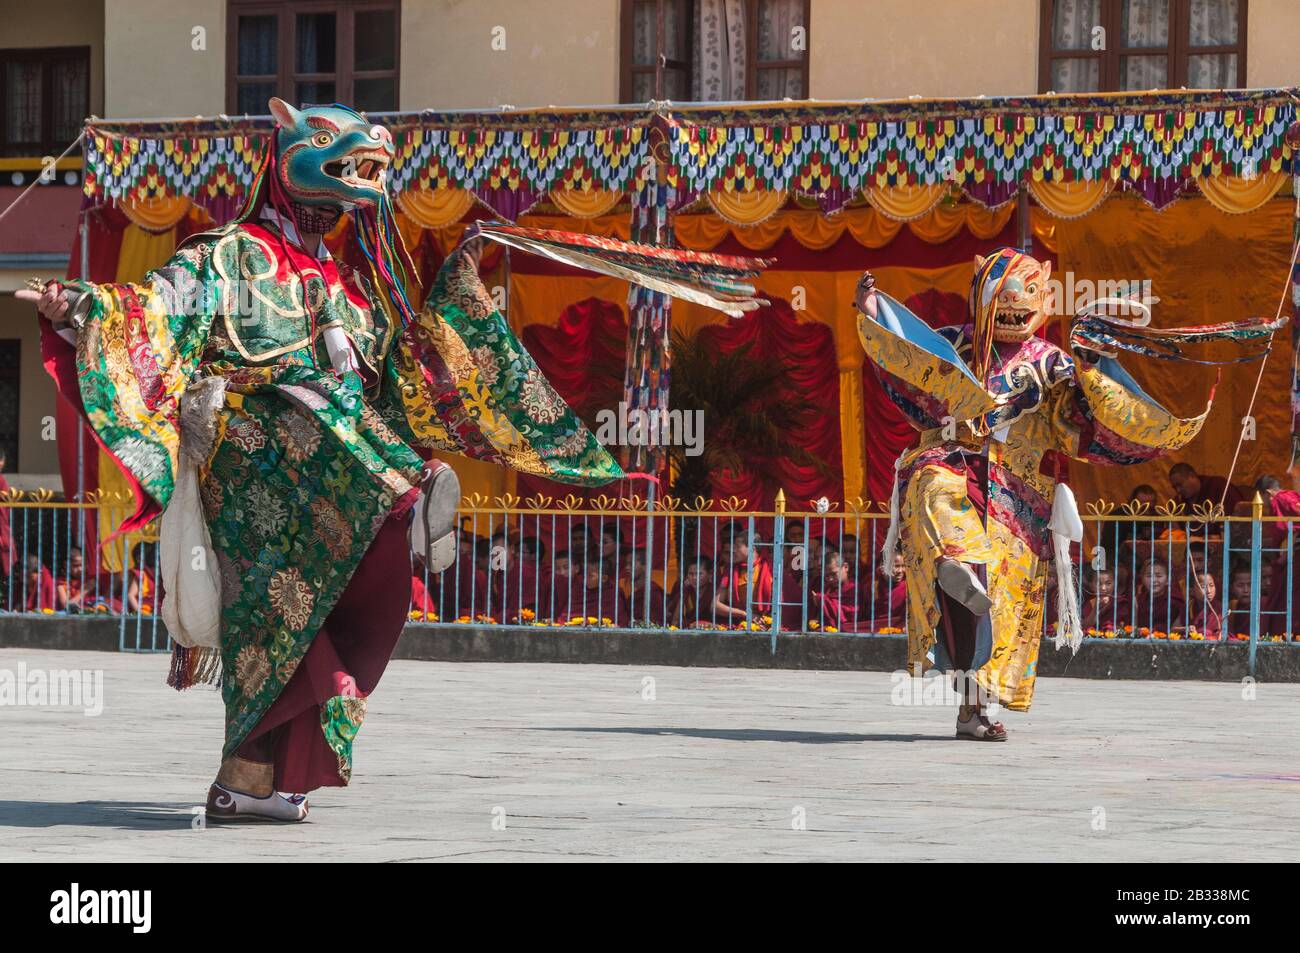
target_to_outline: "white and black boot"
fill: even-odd
[[[457,556],[456,512],[462,498],[458,477],[450,466],[440,461],[430,461],[427,474],[415,506],[415,516],[411,531],[411,544],[414,551],[423,555],[429,572],[436,573],[445,571],[454,564]]]

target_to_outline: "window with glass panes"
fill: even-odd
[[[0,49],[0,156],[57,156],[75,140],[89,111],[90,81],[90,47]]]
[[[679,101],[724,101],[798,99],[808,97],[808,29],[810,17],[810,0],[622,0],[621,99],[625,102],[645,102],[655,98]]]
[[[1184,87],[1210,89],[1240,87],[1246,84],[1246,30],[1247,0],[1041,0],[1040,90],[1062,93],[1162,89]]]
[[[20,393],[22,341],[18,339],[2,339],[0,343],[0,449],[4,454],[6,471],[17,472],[21,465],[18,458],[20,419]]]
[[[398,109],[400,1],[394,0],[341,0],[337,2],[269,2],[261,0],[228,0],[228,45],[227,90],[228,110],[234,114],[266,114],[268,100],[276,95],[296,105],[342,103],[363,111],[389,111]]]

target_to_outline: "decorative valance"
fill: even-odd
[[[620,109],[376,115],[394,131],[397,151],[389,182],[397,195],[451,190],[470,194],[502,217],[516,219],[546,197],[597,216],[659,171],[666,183],[661,201],[677,209],[707,195],[716,209],[759,200],[739,198],[755,193],[813,198],[823,212],[834,212],[865,194],[882,213],[905,220],[925,215],[949,188],[994,209],[1028,185],[1049,210],[1057,197],[1066,211],[1117,188],[1137,192],[1158,209],[1198,185],[1210,200],[1241,208],[1245,185],[1216,186],[1223,179],[1275,183],[1292,169],[1292,145],[1285,136],[1297,118],[1295,89],[819,104],[782,103],[720,108],[663,103]],[[188,197],[219,221],[230,217],[242,199],[269,133],[269,119],[218,119],[146,123],[95,121],[88,125],[85,189],[90,205]],[[1252,201],[1269,187],[1255,183],[1246,198]]]

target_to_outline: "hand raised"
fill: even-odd
[[[35,304],[40,315],[55,324],[67,324],[67,314],[70,306],[67,298],[62,295],[63,285],[55,280],[45,284],[42,290],[38,291],[33,288],[20,289],[14,293],[18,300],[30,301]]]
[[[478,221],[474,221],[467,226],[460,243],[462,249],[475,270],[479,270],[484,242],[481,236],[481,229]]]
[[[874,276],[869,272],[864,272],[858,283],[855,293],[855,303],[859,311],[873,319],[877,318],[878,310]]]

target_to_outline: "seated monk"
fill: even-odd
[[[65,574],[56,580],[56,607],[69,612],[83,612],[106,611],[117,613],[122,611],[122,594],[120,581],[116,585],[111,573],[103,573],[87,568],[82,549],[74,546],[70,550]]]
[[[1189,627],[1199,633],[1207,640],[1218,640],[1222,638],[1221,608],[1218,600],[1217,585],[1213,575],[1207,572],[1194,575],[1192,599],[1189,608]]]
[[[411,617],[416,620],[425,621],[433,621],[427,618],[431,615],[438,618],[436,601],[432,598],[425,582],[427,573],[423,556],[415,552],[412,561],[412,591],[410,609]],[[436,582],[436,574],[430,582]]]
[[[1130,623],[1130,605],[1126,594],[1117,593],[1115,583],[1115,574],[1108,570],[1098,570],[1089,574],[1086,584],[1086,597],[1081,610],[1081,624],[1085,630],[1114,631]]]
[[[29,554],[26,559],[26,571],[18,594],[25,611],[32,612],[57,609],[56,583],[52,574],[35,554]]]
[[[856,596],[853,583],[849,581],[849,566],[840,551],[829,549],[825,551],[820,582],[816,584],[811,601],[811,617],[808,628],[824,630],[831,628],[841,631],[856,625]]]
[[[132,556],[133,567],[127,574],[126,606],[128,612],[149,615],[156,614],[158,610],[159,596],[155,579],[156,555],[156,544],[142,542],[134,548]]]
[[[906,572],[904,558],[901,551],[895,553],[891,566],[883,567],[872,588],[862,587],[858,605],[859,630],[876,632],[886,628],[900,629],[905,626],[907,605]]]
[[[1300,493],[1282,488],[1278,480],[1268,475],[1257,480],[1256,487],[1266,501],[1267,510],[1276,520],[1264,524],[1265,548],[1278,551],[1264,554],[1272,577],[1268,586],[1262,587],[1261,617],[1261,631],[1270,634],[1291,634],[1300,629],[1300,625],[1294,617],[1300,613],[1300,570],[1292,556],[1300,546]]]
[[[1225,478],[1200,474],[1189,464],[1180,462],[1170,467],[1169,480],[1177,495],[1178,500],[1186,505],[1189,510],[1197,506],[1204,506],[1210,503],[1218,504],[1222,500],[1225,511],[1231,513],[1238,503],[1246,500],[1240,490],[1228,484]]]
[[[630,607],[618,584],[612,563],[603,568],[600,560],[588,562],[582,575],[574,577],[569,602],[561,622],[577,618],[598,620],[595,624],[620,627],[630,624]]]
[[[667,608],[667,597],[664,590],[652,577],[648,578],[644,570],[645,558],[641,553],[634,551],[629,555],[622,580],[630,611],[630,623],[635,624],[646,624],[661,628],[665,623]],[[647,615],[647,597],[649,602]]]
[[[748,621],[747,610],[756,617],[770,612],[772,608],[773,574],[770,562],[757,548],[760,538],[755,532],[752,542],[743,527],[733,525],[728,550],[730,558],[724,566],[714,604],[717,622],[726,625],[734,625]]]
[[[524,609],[534,613],[539,597],[539,582],[535,562],[524,557],[521,541],[518,537],[508,539],[501,533],[493,538],[493,545],[497,552],[493,559],[500,557],[505,562],[491,575],[490,606],[485,611],[499,622],[509,624],[516,624],[522,621]]]
[[[1186,612],[1183,598],[1170,587],[1168,568],[1163,559],[1152,557],[1144,561],[1133,608],[1135,629],[1168,633],[1186,626]]]
[[[668,598],[667,624],[679,628],[689,628],[712,627],[715,596],[713,581],[713,562],[708,556],[700,554],[690,558],[682,575],[672,589]]]
[[[545,621],[557,620],[564,616],[568,608],[575,569],[570,552],[566,550],[556,553],[548,564],[543,563],[540,572],[540,588],[538,601],[535,608],[537,619]]]
[[[430,574],[428,584],[429,595],[441,621],[452,622],[462,619],[473,619],[476,615],[486,613],[488,601],[488,576],[486,571],[478,566],[476,549],[481,545],[486,548],[482,541],[468,533],[462,533],[458,539],[459,555],[457,561],[445,571],[441,573]]]

